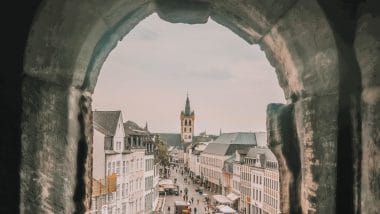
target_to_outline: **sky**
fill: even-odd
[[[209,134],[219,134],[220,129],[223,133],[232,132],[266,131],[266,108],[269,103],[285,103],[283,90],[279,86],[274,69],[269,63],[258,45],[251,45],[229,30],[210,19],[206,24],[174,24],[163,21],[155,13],[142,21],[119,42],[116,48],[110,53],[101,70],[93,96],[93,110],[121,110],[124,121],[131,120],[143,127],[147,121],[150,132],[180,133],[180,112],[184,109],[187,92],[189,96],[191,108],[195,113],[195,134],[205,131]]]

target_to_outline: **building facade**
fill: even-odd
[[[250,133],[238,132],[236,133],[224,133],[219,136],[216,140],[208,144],[204,151],[200,154],[200,172],[202,181],[204,182],[207,188],[216,193],[222,194],[223,193],[229,192],[230,188],[228,187],[226,192],[226,187],[223,183],[223,172],[224,162],[234,154],[236,150],[243,149],[248,149],[257,145],[256,142],[255,133]]]
[[[240,156],[240,162],[237,158],[234,167],[236,168],[240,167],[240,192],[241,196],[239,208],[243,213],[256,214],[276,214],[280,213],[279,204],[279,174],[277,161],[274,155],[269,148],[255,147],[257,148],[251,148],[246,155]]]
[[[125,149],[123,144],[125,137],[123,126],[123,120],[121,111],[95,111],[93,114],[94,134],[93,143],[93,182],[93,186],[98,190],[94,192],[92,199],[92,213],[101,213],[106,210],[109,213],[122,213],[123,205],[127,205],[128,197],[121,197],[121,188],[124,183],[128,182],[129,178],[126,174],[121,173],[122,161],[125,156]],[[118,176],[112,182],[109,178],[114,175]]]
[[[147,213],[147,208],[153,207],[157,197],[157,193],[156,188],[151,180],[157,180],[158,173],[155,173],[156,166],[154,162],[154,154],[155,146],[153,140],[153,135],[146,129],[140,127],[132,121],[123,122],[121,111],[93,111],[94,134],[93,165],[93,180],[95,190],[92,199],[92,206],[91,213],[104,213],[129,214]],[[145,181],[149,181],[149,191],[146,187]],[[110,179],[115,177],[115,180]]]
[[[189,171],[190,176],[194,178],[195,177],[200,178],[200,154],[204,151],[207,146],[209,142],[200,142],[195,145],[192,146],[188,151],[188,162],[190,173]]]

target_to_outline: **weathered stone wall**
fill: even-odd
[[[268,142],[269,146],[274,153],[278,160],[280,176],[279,175],[280,183],[280,209],[282,213],[301,213],[300,194],[301,170],[300,147],[295,127],[294,108],[294,104],[285,105],[283,104],[270,104],[267,108],[267,119],[266,123],[267,127]]]
[[[379,33],[376,29],[379,24],[379,7],[371,1],[360,3],[361,11],[356,14],[355,5],[349,8],[349,17],[338,0],[332,1],[271,0],[267,1],[189,0],[182,1],[166,0],[127,0],[93,1],[51,0],[42,2],[34,18],[25,52],[22,91],[21,155],[20,176],[20,208],[22,213],[30,211],[60,213],[82,212],[90,206],[91,162],[91,96],[99,71],[108,54],[127,33],[150,13],[157,12],[161,18],[170,22],[203,23],[210,18],[227,27],[251,44],[259,44],[276,71],[280,85],[289,104],[285,106],[269,105],[267,122],[270,145],[280,162],[282,210],[287,213],[375,213],[379,210],[380,198],[379,142],[380,130],[379,47]]]
[[[361,129],[361,153],[362,151],[361,162],[360,199],[360,206],[362,213],[376,213],[380,212],[380,27],[380,11],[373,10],[376,4],[371,4],[367,5],[363,5],[363,12],[358,21],[356,32],[355,45],[355,50],[361,73],[361,81],[363,89],[361,96],[361,114],[362,118]]]

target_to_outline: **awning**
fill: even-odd
[[[230,207],[226,205],[219,205],[215,207],[217,208],[219,212],[226,214],[236,214],[237,212],[233,209]]]
[[[239,199],[239,196],[233,193],[231,193],[227,195],[227,198],[231,200],[231,201],[235,201],[235,200]]]
[[[169,179],[163,179],[165,180],[160,180],[158,184],[159,184],[159,186],[169,185],[173,185],[173,181]]]
[[[213,197],[215,200],[216,201],[220,204],[230,204],[233,202],[225,196],[223,195],[213,195]]]

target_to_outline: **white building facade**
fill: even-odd
[[[222,179],[224,178],[223,172],[224,162],[234,154],[236,150],[245,149],[247,150],[252,147],[256,146],[256,138],[255,133],[236,132],[238,133],[224,133],[219,136],[216,140],[208,144],[200,156],[200,170],[201,178],[206,187],[212,191],[219,194],[225,194],[231,192],[229,191],[231,184],[229,183],[224,185],[223,182],[232,182],[230,178],[226,179]]]
[[[120,111],[93,111],[94,134],[93,165],[93,191],[92,204],[91,213],[124,214],[133,214],[146,213],[146,203],[153,203],[147,207],[153,207],[155,191],[155,187],[152,188],[152,192],[145,192],[145,182],[148,175],[159,176],[154,174],[154,170],[155,166],[153,153],[147,153],[148,147],[152,152],[154,149],[149,132],[139,127],[135,123],[128,121],[127,123],[123,123],[122,115]],[[111,182],[113,175],[117,175],[115,182]],[[150,165],[148,171],[146,165],[147,161]],[[145,198],[153,199],[145,203]],[[148,194],[153,196],[146,197]],[[97,191],[100,187],[101,191]]]
[[[240,166],[240,188],[241,198],[239,207],[242,212],[252,214],[276,214],[280,213],[279,204],[280,191],[279,190],[279,178],[278,163],[273,153],[267,148],[251,148],[247,154],[243,157],[241,157],[241,161],[235,163],[236,167]]]

